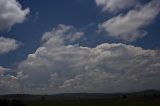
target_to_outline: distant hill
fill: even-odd
[[[53,99],[57,100],[61,99],[62,100],[68,100],[83,99],[103,99],[108,98],[123,97],[123,96],[130,97],[140,96],[153,97],[155,96],[160,97],[160,90],[147,90],[143,91],[130,93],[113,93],[109,94],[105,93],[65,93],[61,94],[49,95],[38,95],[22,94],[18,94],[4,95],[0,95],[0,99],[13,99],[28,100],[32,100],[47,99],[52,99],[53,101]]]

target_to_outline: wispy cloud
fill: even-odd
[[[102,11],[117,12],[123,9],[125,9],[134,5],[135,5],[138,0],[95,0],[95,1],[97,5],[97,6],[101,6],[102,7]]]

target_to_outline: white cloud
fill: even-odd
[[[0,94],[13,93],[22,93],[49,94],[67,92],[110,92],[133,91],[147,89],[153,89],[159,88],[160,74],[159,70],[160,68],[160,50],[146,50],[142,48],[124,44],[119,43],[117,44],[111,44],[105,43],[98,46],[94,48],[84,47],[76,45],[76,40],[80,39],[79,35],[83,36],[83,32],[77,31],[73,26],[59,25],[50,32],[47,32],[43,35],[42,40],[42,45],[37,49],[35,53],[28,55],[27,59],[20,63],[17,69],[10,69],[0,66],[0,87],[1,91]],[[9,75],[7,71],[12,71],[17,72],[17,75]]]
[[[16,0],[0,0],[0,30],[7,28],[9,28],[14,25],[20,23],[21,23],[26,19],[26,15],[29,14],[29,8],[23,10],[21,4]]]
[[[117,12],[118,11],[132,6],[135,5],[137,0],[95,0],[95,1],[97,5],[102,7],[103,9],[101,10],[106,11],[106,10],[112,12]]]
[[[95,48],[83,47],[66,43],[66,40],[69,41],[75,37],[79,32],[74,28],[70,26],[60,25],[56,28],[55,28],[50,32],[45,33],[42,38],[44,41],[41,47],[38,48],[35,53],[29,55],[27,59],[20,64],[17,70],[19,72],[21,72],[20,76],[28,76],[19,79],[21,86],[21,90],[25,90],[22,92],[33,93],[50,93],[73,92],[111,92],[130,91],[155,88],[160,88],[159,84],[160,74],[159,70],[160,66],[160,56],[159,58],[160,52],[157,50],[146,50],[139,47],[136,47],[129,45],[118,43],[120,44],[110,44],[106,43],[99,45]]]
[[[20,46],[20,42],[19,42],[14,39],[8,38],[0,37],[0,54],[8,53],[9,52],[15,50]]]
[[[102,30],[106,31],[108,34],[108,35],[113,37],[122,39],[126,41],[133,41],[139,38],[143,37],[148,33],[142,29],[151,23],[152,23],[159,13],[160,11],[160,1],[158,0],[152,0],[152,1],[145,5],[135,9],[131,10],[125,15],[120,14],[120,15],[114,17],[99,25],[99,29]]]
[[[84,32],[77,32],[75,28],[72,26],[68,26],[61,24],[60,24],[56,27],[58,28],[52,28],[54,29],[50,32],[47,32],[43,35],[42,40],[44,42],[49,40],[50,39],[55,40],[54,42],[58,43],[56,44],[61,43],[72,43],[81,38],[84,34]],[[54,39],[51,38],[55,37],[54,38]]]
[[[142,48],[124,44],[120,43],[116,44],[111,44],[105,43],[98,46],[94,48],[78,46],[76,42],[85,34],[72,26],[68,26],[60,24],[50,32],[43,33],[42,41],[42,45],[37,49],[35,53],[28,55],[27,59],[20,63],[17,69],[10,69],[0,66],[0,94],[5,93],[39,93],[43,94],[50,93],[48,94],[67,92],[111,92],[132,91],[145,89],[149,89],[160,88],[159,82],[160,80],[160,50],[146,50]],[[159,13],[159,1],[154,0],[148,4],[143,7],[129,11],[126,15],[120,15],[109,20],[99,26],[101,30],[104,30],[110,34],[110,36],[119,37],[122,39],[129,41],[132,41],[136,39],[145,35],[145,31],[142,30],[143,27],[151,23]],[[22,10],[21,5],[15,0],[0,0],[0,30],[5,28],[10,27],[15,24],[23,22],[26,16],[29,12],[29,9]],[[126,8],[134,4],[136,0],[96,0],[97,4],[103,6],[103,10],[116,11]],[[10,51],[14,50],[20,45],[16,40],[2,37],[0,37],[0,54],[6,53]],[[3,18],[1,14],[8,13],[12,17],[16,14],[15,18]],[[15,70],[18,75],[9,75],[5,72]],[[10,9],[6,9],[8,8],[7,4],[11,5]],[[14,10],[11,12],[9,11]]]

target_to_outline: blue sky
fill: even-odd
[[[160,66],[160,61],[158,60],[160,57],[159,51],[160,45],[160,30],[159,32],[160,24],[160,17],[159,12],[160,2],[157,0],[129,0],[130,2],[123,0],[119,3],[115,0],[47,0],[43,1],[27,0],[0,0],[0,4],[2,4],[2,13],[0,10],[0,41],[3,43],[0,43],[0,71],[1,79],[7,82],[14,82],[15,87],[11,87],[7,84],[1,85],[0,89],[7,88],[5,93],[18,93],[14,88],[21,89],[20,91],[24,93],[37,93],[39,91],[44,93],[71,92],[69,89],[73,86],[75,86],[74,92],[105,92],[104,89],[109,89],[106,92],[116,92],[123,91],[122,88],[126,88],[125,91],[132,91],[144,89],[150,89],[152,88],[159,89],[159,80],[160,74],[158,70]],[[85,85],[79,86],[86,77],[89,78],[88,82],[95,82],[95,86],[94,84],[87,86],[87,80]],[[115,84],[108,87],[106,86],[102,86],[101,83],[109,83],[108,81],[112,82],[112,80]],[[133,86],[136,81],[136,79],[141,81],[137,84],[137,88],[131,88],[128,86]],[[116,79],[123,85],[116,85]],[[11,6],[11,11],[7,6],[9,3]],[[126,77],[135,77],[131,80]],[[73,54],[73,60],[69,58]],[[82,58],[87,57],[89,61]],[[55,89],[59,89],[54,92],[51,91]],[[98,84],[99,88],[94,89]],[[147,75],[152,77],[147,79]],[[53,81],[49,82],[49,81],[53,77]],[[151,78],[156,74],[157,77]],[[46,92],[42,91],[47,88]],[[130,63],[127,67],[126,63]],[[97,75],[97,79],[93,78]],[[49,88],[52,84],[53,88]],[[119,87],[119,89],[115,89],[115,87]],[[153,73],[152,69],[156,70]],[[98,51],[102,53],[97,54]],[[49,54],[42,54],[45,52]],[[88,71],[86,70],[95,70],[93,71]],[[144,79],[140,77],[145,76]],[[55,64],[59,64],[56,67]],[[61,71],[65,69],[67,71]],[[146,86],[142,86],[143,83]],[[126,78],[121,78],[123,76]]]

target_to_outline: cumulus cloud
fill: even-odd
[[[19,47],[21,43],[17,41],[14,39],[8,38],[0,37],[0,54],[8,53],[9,52],[15,50]]]
[[[134,91],[146,89],[154,89],[159,88],[160,70],[160,50],[146,50],[142,48],[124,44],[120,43],[116,44],[112,43],[113,44],[105,43],[101,44],[94,48],[78,46],[76,42],[82,37],[84,33],[71,26],[59,25],[51,30],[53,31],[44,33],[42,40],[42,45],[33,53],[28,55],[27,59],[20,63],[16,69],[10,69],[0,66],[0,87],[1,91],[0,94],[9,93],[23,93],[42,94],[46,94],[62,93],[66,92],[70,93],[79,92],[113,92]],[[10,75],[9,76],[8,71],[13,71],[18,74]]]
[[[80,37],[76,37],[82,32],[77,31],[74,27],[70,26],[63,25],[59,25],[50,32],[45,33],[42,38],[43,43],[36,51],[35,53],[28,55],[28,58],[21,63],[18,67],[17,72],[19,72],[19,75],[17,75],[18,81],[20,83],[22,92],[31,93],[48,93],[77,92],[110,92],[131,91],[140,90],[144,89],[159,88],[160,74],[159,70],[160,66],[160,54],[159,50],[146,50],[142,48],[124,44],[111,44],[105,43],[98,46],[94,48],[84,47],[78,46],[74,44],[75,40],[72,40],[73,38],[80,39]],[[69,41],[73,41],[71,45]]]
[[[26,18],[27,14],[29,14],[29,8],[23,10],[21,4],[16,0],[0,0],[0,30],[7,28],[9,28],[14,25],[20,23],[22,23]]]
[[[142,37],[144,37],[147,33],[147,31],[143,30],[147,25],[151,24],[158,15],[160,11],[160,1],[158,0],[153,0],[144,6],[139,6],[139,7],[129,11],[126,15],[121,14],[110,19],[101,24],[99,24],[99,28],[101,31],[103,30],[107,32],[109,36],[111,36],[117,38],[122,39],[126,41],[130,41],[130,42]]]
[[[84,33],[71,26],[60,24],[49,32],[44,33],[41,40],[42,44],[34,53],[28,55],[27,59],[20,63],[17,68],[13,69],[5,68],[0,65],[0,94],[9,93],[21,93],[44,94],[48,93],[48,94],[68,92],[72,93],[77,92],[114,92],[133,91],[147,89],[153,89],[160,88],[160,70],[160,50],[147,50],[140,47],[137,47],[120,43],[114,44],[104,43],[97,46],[93,48],[81,46],[77,44],[79,39],[83,37]],[[132,41],[143,36],[147,33],[141,28],[151,23],[159,13],[159,4],[160,4],[158,0],[154,0],[144,6],[141,6],[133,10],[131,10],[125,15],[121,15],[114,17],[99,25],[100,30],[104,30],[110,34],[108,35],[128,41]],[[0,0],[0,30],[6,28],[10,27],[15,24],[20,23],[24,21],[26,16],[29,12],[29,9],[23,10],[20,4],[15,0]],[[104,11],[118,11],[122,9],[128,8],[134,4],[136,0],[96,0],[97,5],[102,6]],[[9,52],[18,48],[19,44],[16,40],[8,38],[0,37],[0,54]],[[9,70],[17,73],[13,75],[8,74]],[[12,19],[9,17],[15,17]]]
[[[19,93],[17,92],[21,89],[18,88],[20,88],[17,78],[14,76],[7,74],[10,70],[11,72],[11,69],[2,67],[1,65],[0,67],[0,87],[1,91],[0,89],[0,94],[6,94],[15,93]]]
[[[97,6],[101,6],[103,9],[101,10],[105,11],[116,12],[123,9],[130,7],[136,4],[137,0],[95,0],[95,1],[97,5]]]

